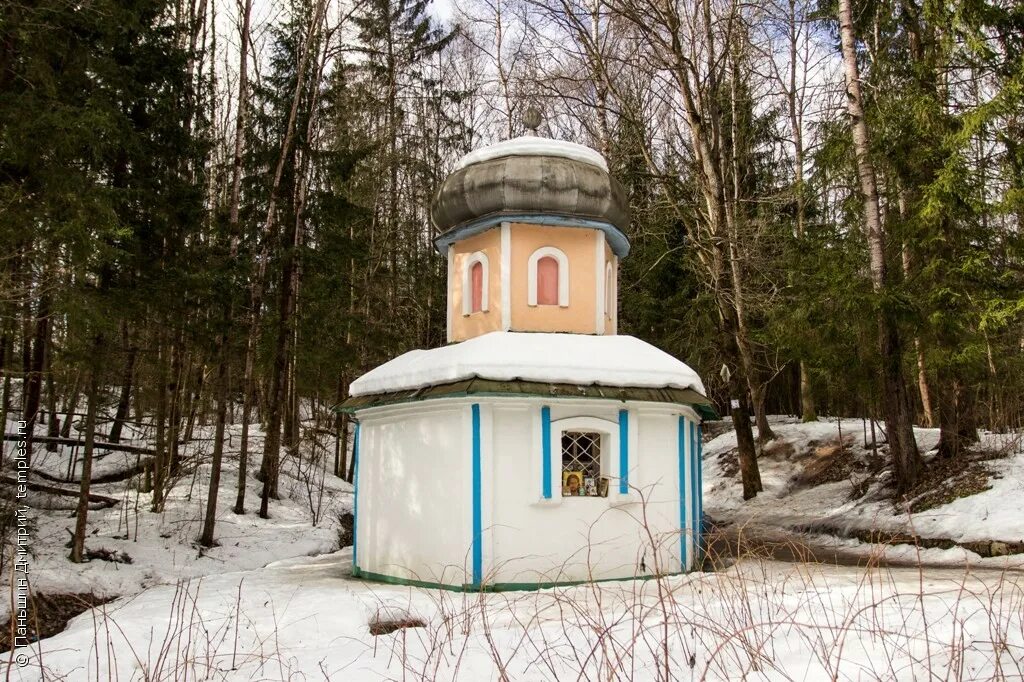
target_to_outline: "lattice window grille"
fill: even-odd
[[[595,432],[573,431],[564,431],[562,435],[562,471],[583,471],[585,476],[596,478],[601,476],[601,434]]]

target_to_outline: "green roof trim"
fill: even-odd
[[[606,399],[677,404],[691,406],[703,420],[714,420],[719,418],[710,400],[693,389],[638,387],[618,387],[593,384],[583,385],[522,381],[502,381],[474,378],[451,383],[380,394],[350,397],[335,409],[351,414],[366,408],[444,398],[469,397],[533,397]]]

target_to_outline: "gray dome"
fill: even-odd
[[[624,243],[624,251],[629,249],[623,233],[629,222],[629,204],[623,188],[607,171],[603,158],[594,150],[571,143],[535,138],[519,138],[481,149],[468,155],[440,186],[431,208],[431,217],[440,233],[463,232],[468,223],[478,223],[483,219],[515,218],[528,221],[531,216],[557,216],[583,227],[614,228],[618,238],[612,241]],[[437,246],[451,241],[442,235]]]

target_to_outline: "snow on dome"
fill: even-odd
[[[595,166],[606,172],[608,168],[606,161],[600,153],[593,149],[577,143],[531,136],[521,136],[477,149],[462,157],[453,170],[458,170],[470,165],[501,157],[514,156],[551,156],[567,158]]]
[[[618,335],[598,336],[550,333],[522,333],[497,331],[437,349],[410,351],[366,373],[351,384],[349,393],[352,397],[401,391],[477,378],[501,381],[517,380],[556,383],[626,387],[692,389],[704,395],[704,387],[700,378],[689,366],[661,350],[635,337]]]

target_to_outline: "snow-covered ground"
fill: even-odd
[[[131,558],[131,564],[95,559],[81,565],[68,562],[68,544],[73,530],[75,498],[33,494],[29,500],[35,525],[32,543],[31,583],[34,593],[92,593],[104,598],[133,595],[150,586],[191,578],[257,568],[282,559],[333,551],[338,547],[337,514],[352,507],[351,485],[316,468],[287,457],[283,463],[280,484],[281,499],[271,503],[269,520],[257,517],[261,483],[254,478],[262,449],[262,436],[257,424],[251,442],[246,492],[246,515],[235,515],[232,510],[236,500],[240,425],[232,426],[219,485],[215,539],[218,546],[202,549],[197,541],[202,529],[210,472],[209,464],[185,468],[186,473],[172,485],[161,513],[150,512],[151,494],[137,492],[137,479],[92,485],[91,492],[122,500],[118,506],[89,510],[86,550],[108,550]],[[63,446],[53,453],[36,446],[33,467],[59,477],[66,476],[71,449]],[[109,453],[97,460],[93,475],[108,474],[134,466],[135,454]],[[183,449],[183,457],[207,461],[212,427],[196,430],[196,441]],[[81,472],[79,464],[73,483],[32,480],[76,491]],[[7,599],[0,600],[0,620],[6,619],[10,605]],[[149,446],[149,441],[129,438],[121,440],[125,444]],[[7,433],[14,432],[15,424],[10,422]],[[7,586],[10,575],[0,578]],[[6,443],[10,455],[14,443]]]
[[[765,528],[786,529],[822,528],[898,532],[931,539],[948,539],[958,543],[979,541],[1024,542],[1024,508],[1018,503],[1024,499],[1024,448],[1019,434],[982,434],[980,448],[1001,455],[984,461],[984,466],[993,474],[989,481],[990,489],[912,514],[891,500],[885,475],[868,481],[860,496],[851,495],[855,485],[867,481],[867,473],[855,471],[845,480],[809,486],[800,480],[800,474],[822,454],[836,451],[840,427],[836,420],[803,424],[794,419],[772,418],[772,427],[777,437],[758,461],[764,491],[748,502],[742,501],[742,492],[728,453],[736,448],[736,432],[728,431],[704,445],[704,509],[713,519],[757,530]],[[862,460],[870,458],[870,431],[865,443],[863,422],[846,418],[840,425],[849,456]],[[925,550],[927,560],[960,563],[968,559],[976,561],[981,558],[958,548],[947,550]],[[938,441],[938,429],[914,429],[921,452],[929,460]],[[910,551],[907,547],[889,549],[893,556]],[[984,561],[1002,566],[1006,560],[993,557]],[[841,543],[847,550],[860,544],[852,540]]]
[[[1024,671],[1024,588],[1008,574],[988,571],[885,569],[880,570],[744,561],[723,572],[645,581],[612,583],[523,593],[465,594],[367,583],[350,578],[350,552],[284,561],[262,569],[216,575],[152,588],[77,617],[63,633],[15,654],[27,656],[28,667],[12,669],[12,679],[137,680],[546,680],[927,679],[1020,679]],[[369,624],[380,620],[419,621],[424,625],[374,637]]]
[[[176,483],[163,514],[149,513],[149,499],[124,482],[97,485],[96,492],[125,500],[114,508],[91,511],[87,548],[123,551],[132,557],[132,564],[97,561],[75,566],[67,561],[65,543],[74,520],[66,510],[39,511],[32,579],[35,591],[89,592],[121,597],[73,619],[64,632],[11,654],[11,661],[24,656],[25,668],[0,659],[0,676],[18,680],[539,680],[928,679],[1024,679],[1024,579],[1007,558],[980,559],[962,550],[889,549],[927,562],[959,564],[949,568],[887,568],[775,562],[747,556],[725,570],[656,580],[614,582],[533,592],[473,594],[377,584],[351,578],[351,549],[337,550],[336,514],[351,505],[350,486],[328,475],[317,525],[298,462],[288,462],[270,520],[257,518],[258,481],[248,481],[248,515],[234,516],[238,432],[234,428],[218,499],[218,546],[202,552],[194,541],[200,532],[208,470],[204,465]],[[716,520],[789,528],[825,521],[879,528],[906,528],[907,519],[874,489],[852,503],[849,493],[857,479],[806,487],[797,478],[816,451],[838,435],[835,421],[808,425],[776,419],[776,433],[791,444],[760,460],[765,492],[745,504],[727,462],[736,437],[728,432],[705,445],[705,508]],[[918,535],[1007,540],[1019,539],[1024,456],[1016,452],[985,463],[1000,475],[991,489],[911,517]],[[841,424],[858,456],[866,456],[859,420]],[[61,476],[64,452],[38,459],[40,468]],[[371,625],[392,621],[418,625],[373,635]],[[100,461],[108,473],[132,465],[132,457]],[[918,431],[923,450],[935,446],[936,432]],[[1020,442],[986,434],[988,447]]]

